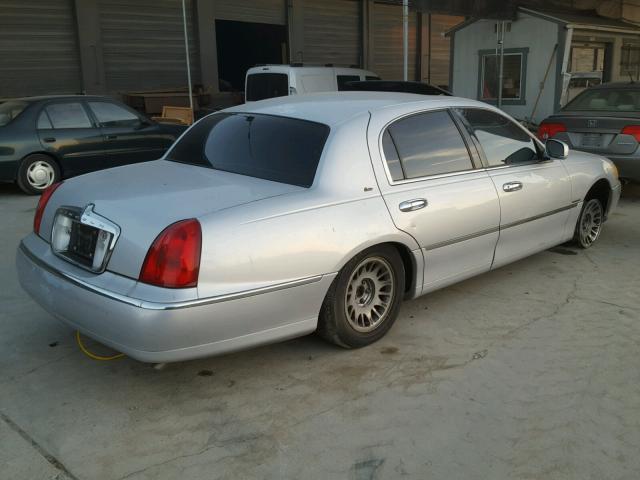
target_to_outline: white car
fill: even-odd
[[[245,80],[245,101],[249,102],[290,95],[338,91],[343,90],[346,83],[354,81],[380,80],[379,76],[373,72],[356,68],[325,66],[306,66],[298,64],[290,65],[267,65],[250,68],[247,72]]]
[[[35,212],[34,231],[22,241],[16,259],[21,284],[47,311],[79,331],[137,359],[152,362],[177,361],[236,350],[318,331],[325,338],[344,347],[361,347],[382,338],[396,319],[400,303],[573,239],[584,249],[596,242],[608,213],[616,206],[621,190],[614,165],[607,159],[573,150],[553,138],[545,146],[507,115],[484,103],[452,97],[370,92],[341,92],[287,97],[242,105],[205,117],[190,128],[160,160],[101,171],[67,180],[45,191]]]

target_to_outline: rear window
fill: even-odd
[[[562,109],[566,111],[600,111],[615,112],[640,111],[640,89],[635,89],[625,88],[621,89],[609,88],[586,90],[581,93]]]
[[[360,77],[357,75],[337,75],[337,83],[338,89],[339,91],[346,90],[348,89],[346,85],[350,82],[356,82],[360,80]]]
[[[219,113],[205,118],[192,127],[175,145],[167,154],[168,160],[201,166],[214,169],[308,188],[313,184],[319,160],[330,130],[327,125],[308,121],[277,116],[247,113]]]
[[[28,104],[26,102],[18,101],[7,101],[7,102],[0,104],[0,126],[5,126],[21,114]]]
[[[255,101],[288,95],[288,78],[287,74],[277,73],[258,73],[247,76],[246,95],[246,101]]]

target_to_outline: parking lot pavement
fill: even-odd
[[[99,363],[84,357],[75,345],[72,331],[53,320],[22,292],[15,277],[14,252],[20,238],[30,230],[36,198],[23,196],[12,187],[0,185],[0,446],[0,477],[13,479],[66,478],[89,479],[343,478],[520,479],[637,479],[640,471],[640,294],[640,196],[626,197],[606,226],[598,244],[586,252],[562,246],[405,304],[396,325],[382,341],[354,352],[338,349],[312,336],[221,357],[168,365],[162,371],[128,359]]]

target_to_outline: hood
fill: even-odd
[[[41,229],[41,235],[49,241],[54,214],[59,206],[83,207],[94,204],[94,212],[119,225],[121,232],[106,270],[134,278],[138,277],[142,263],[151,244],[161,231],[171,224],[184,219],[196,218],[263,199],[299,191],[305,188],[201,167],[162,160],[158,160],[100,171],[67,180],[55,192],[47,206]]]

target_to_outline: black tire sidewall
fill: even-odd
[[[404,293],[405,285],[405,276],[404,265],[398,252],[393,246],[381,245],[366,250],[355,257],[341,269],[335,281],[335,293],[331,306],[334,322],[335,332],[341,343],[348,347],[357,348],[371,344],[383,337],[393,325],[398,314]],[[347,319],[344,306],[348,283],[355,267],[368,257],[380,257],[387,261],[392,269],[395,285],[394,296],[386,319],[376,328],[370,332],[359,332],[353,329]]]
[[[39,195],[46,189],[37,189],[31,186],[27,179],[27,171],[30,165],[38,161],[47,162],[52,168],[54,172],[53,184],[60,180],[60,170],[55,160],[49,156],[44,154],[32,154],[23,159],[19,167],[16,180],[18,187],[24,192],[31,195]]]

